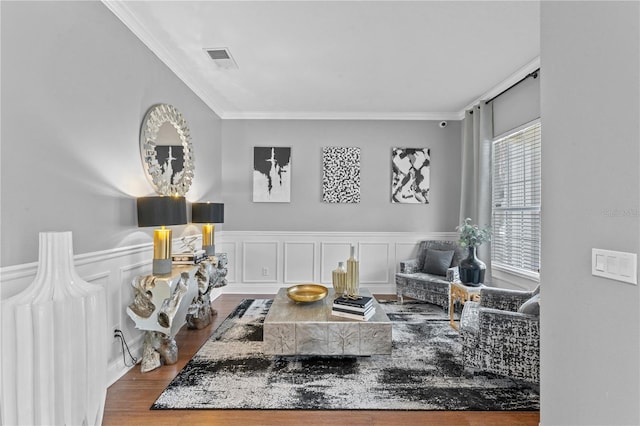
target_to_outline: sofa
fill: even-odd
[[[448,269],[457,267],[462,259],[466,258],[467,250],[459,246],[458,242],[437,240],[427,240],[419,242],[417,258],[401,261],[399,271],[395,276],[397,298],[402,304],[405,296],[438,305],[447,311],[449,304],[449,282],[446,275]]]
[[[523,291],[495,288],[482,288],[480,294],[480,302],[467,301],[464,305],[460,322],[460,329],[463,345],[463,364],[466,370],[474,371],[478,370],[490,372],[539,384],[540,359],[539,352],[540,342],[539,319],[540,306],[539,295],[540,285],[534,291]]]

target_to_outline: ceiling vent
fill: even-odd
[[[204,49],[217,66],[222,69],[236,69],[238,68],[237,64],[231,55],[227,48],[212,48],[210,49]]]

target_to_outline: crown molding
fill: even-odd
[[[194,79],[190,75],[187,69],[183,67],[180,61],[176,59],[150,31],[140,22],[136,16],[127,5],[127,2],[120,0],[101,0],[104,5],[139,39],[185,84],[215,113],[221,117],[224,115],[222,106]]]
[[[427,113],[419,112],[396,113],[396,112],[379,112],[374,113],[370,112],[225,112],[221,118],[232,120],[248,120],[252,119],[261,120],[415,120],[421,120],[425,121],[434,120],[461,120],[464,116],[464,110],[462,113],[458,112]]]

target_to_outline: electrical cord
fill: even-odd
[[[132,355],[128,345],[123,334],[121,330],[115,328],[114,333],[114,338],[119,338],[121,342],[122,353],[123,357],[123,362],[126,367],[132,367],[138,363],[138,359]],[[125,347],[128,354],[131,359],[132,364],[127,364],[125,352]]]

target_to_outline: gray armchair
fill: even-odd
[[[425,240],[420,242],[416,258],[400,262],[400,271],[395,275],[396,289],[398,299],[402,303],[404,296],[438,305],[448,311],[449,301],[449,282],[446,278],[446,269],[450,267],[456,267],[466,255],[466,250],[459,246],[455,241]]]
[[[539,325],[539,285],[535,290],[529,292],[495,288],[482,288],[479,302],[466,302],[460,319],[460,329],[463,345],[463,363],[466,370],[481,370],[538,383],[540,366],[539,347],[540,338]]]

